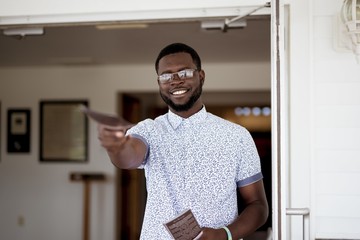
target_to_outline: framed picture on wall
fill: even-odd
[[[31,115],[30,109],[8,109],[7,122],[7,151],[10,153],[29,153],[30,151],[30,113]]]
[[[79,163],[86,162],[88,157],[88,120],[85,114],[81,113],[81,106],[88,106],[88,101],[84,100],[69,100],[65,101],[52,100],[48,101],[40,101],[40,145],[40,162],[77,162]]]

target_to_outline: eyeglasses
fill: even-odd
[[[179,79],[183,80],[188,79],[193,77],[195,71],[197,71],[197,69],[185,69],[178,72],[172,73],[165,73],[158,76],[158,79],[161,83],[165,83],[171,81],[169,80],[173,80],[175,75],[177,75]]]

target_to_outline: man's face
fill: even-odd
[[[202,87],[204,80],[204,74],[203,70],[196,70],[196,66],[193,61],[190,54],[182,52],[178,53],[172,54],[162,57],[159,62],[158,73],[160,75],[168,73],[175,73],[187,69],[193,69],[193,76],[182,79],[176,74],[173,75],[171,80],[164,82],[158,80],[160,94],[165,103],[175,112],[188,112],[193,113],[198,111],[202,106],[202,102],[200,98],[202,91]]]

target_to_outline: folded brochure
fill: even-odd
[[[90,118],[99,123],[105,125],[115,127],[121,126],[124,127],[129,128],[135,125],[133,124],[132,124],[121,117],[114,115],[103,113],[92,110],[89,108],[83,105],[82,105],[80,110]]]
[[[175,240],[193,240],[196,236],[200,234],[201,230],[201,228],[191,210],[190,209],[183,212],[179,215],[168,222],[164,223],[165,226],[168,231]]]

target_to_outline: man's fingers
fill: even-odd
[[[126,141],[125,132],[123,128],[121,127],[110,127],[106,125],[99,124],[98,127],[98,139],[99,139],[102,146],[108,150],[113,150],[120,146]]]

